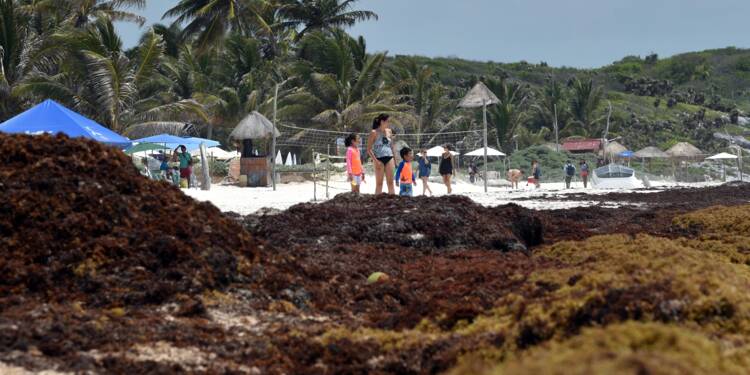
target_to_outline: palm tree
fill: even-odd
[[[251,0],[181,0],[178,4],[164,14],[163,18],[175,18],[174,24],[179,25],[186,24],[182,34],[184,38],[196,37],[196,45],[199,51],[204,52],[214,45],[231,30],[242,31],[246,20],[246,13],[252,10],[248,5]]]
[[[159,128],[170,129],[184,125],[191,120],[207,121],[203,106],[192,100],[176,100],[162,89],[165,80],[160,77],[157,69],[162,61],[164,49],[162,39],[151,30],[136,51],[136,55],[131,58],[122,51],[122,44],[110,19],[102,19],[82,29],[71,29],[62,31],[51,37],[51,42],[58,48],[47,51],[49,58],[60,58],[61,62],[56,69],[45,72],[39,71],[25,78],[15,91],[32,99],[53,98],[102,123],[114,130],[130,136]]]
[[[419,65],[416,59],[405,57],[398,57],[389,70],[388,79],[392,86],[394,93],[406,99],[406,103],[412,107],[416,121],[415,126],[415,132],[420,135],[427,129],[436,129],[438,120],[442,119],[448,110],[452,108],[447,97],[447,90],[437,80],[435,75],[430,67],[425,65]],[[417,143],[421,145],[421,137],[417,136]]]
[[[75,27],[79,28],[97,20],[105,18],[112,21],[131,22],[137,23],[142,26],[145,22],[145,18],[134,13],[123,10],[129,8],[143,9],[147,1],[143,0],[65,0],[62,5],[63,9],[70,9],[69,18]]]
[[[603,99],[603,92],[601,87],[595,85],[591,79],[583,81],[577,78],[573,81],[572,90],[572,94],[570,100],[570,109],[573,121],[574,128],[568,131],[576,131],[580,133],[590,133],[595,124],[601,121],[602,117],[596,118],[596,112]]]
[[[525,124],[528,119],[528,106],[529,92],[527,87],[523,84],[516,82],[510,82],[506,79],[497,80],[493,79],[486,82],[487,86],[497,97],[501,102],[488,108],[487,114],[489,124],[494,124],[496,141],[497,146],[502,149],[508,150],[512,139],[518,129]]]
[[[413,117],[406,112],[410,106],[399,103],[397,96],[387,89],[382,78],[386,54],[380,53],[369,56],[362,63],[362,69],[357,69],[358,59],[366,55],[361,52],[362,45],[341,30],[335,30],[331,35],[319,31],[308,34],[302,41],[299,48],[301,60],[295,67],[295,74],[302,78],[305,88],[289,96],[285,102],[283,113],[287,116],[298,116],[297,120],[304,121],[306,114],[301,110],[304,106],[315,109],[312,115],[313,121],[341,131],[357,127],[377,113],[391,113],[396,120],[413,121]]]
[[[20,8],[16,6],[14,0],[0,0],[0,119],[6,119],[21,110],[24,104],[24,99],[15,92],[19,83],[31,72],[34,66],[33,56],[41,41],[41,37],[29,25],[31,20],[30,16],[22,12]]]
[[[378,20],[377,14],[371,11],[365,10],[351,10],[357,0],[288,0],[282,9],[282,13],[286,20],[282,25],[296,29],[301,28],[296,39],[301,40],[307,33],[316,30],[332,31],[339,28],[350,27],[358,22],[373,19]]]
[[[532,106],[538,122],[536,124],[554,131],[555,116],[557,117],[558,129],[560,132],[564,129],[568,121],[569,113],[570,112],[567,99],[567,93],[563,85],[557,81],[552,81],[538,90],[537,98]]]

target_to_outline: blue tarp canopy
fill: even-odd
[[[188,149],[199,146],[201,143],[205,143],[208,148],[220,145],[220,143],[212,140],[192,137],[186,138],[165,134],[161,134],[154,136],[148,137],[136,140],[133,142],[142,143],[151,143],[163,145],[167,148],[173,149],[178,147],[181,145],[185,145]]]
[[[634,156],[634,153],[635,152],[627,150],[629,151],[624,151],[618,154],[618,156],[625,158],[630,158]]]
[[[207,148],[216,147],[220,146],[220,142],[213,140],[201,138],[191,137],[187,138],[186,138],[193,142],[197,142],[194,144],[200,145],[200,143],[205,143]]]
[[[49,133],[54,134],[63,133],[71,137],[82,137],[92,139],[107,144],[123,148],[131,144],[130,140],[79,114],[67,108],[52,100],[48,99],[26,111],[0,124],[0,132],[11,133],[20,133],[34,135]]]

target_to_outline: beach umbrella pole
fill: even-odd
[[[275,86],[275,90],[273,106],[273,124],[272,139],[271,154],[271,158],[274,158],[276,153],[276,139],[277,117],[277,106],[279,85],[277,83]],[[276,191],[275,160],[273,160],[271,168],[271,176],[273,191]]]
[[[484,152],[484,192],[487,193],[488,191],[488,185],[487,181],[488,177],[487,152],[488,143],[487,116],[487,106],[486,101],[483,104],[483,124]]]

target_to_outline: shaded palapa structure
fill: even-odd
[[[671,157],[676,158],[682,158],[687,159],[700,157],[705,153],[693,145],[689,143],[685,142],[680,142],[675,145],[665,152]]]
[[[487,137],[487,106],[500,103],[500,101],[497,97],[485,84],[480,81],[472,88],[460,102],[459,107],[464,108],[477,108],[481,107],[483,110],[483,143],[484,149],[486,152],[488,146]],[[486,177],[487,175],[487,155],[485,151],[483,158],[484,158],[484,171]],[[485,177],[484,182],[484,191],[487,192],[487,180]]]
[[[270,158],[266,156],[257,156],[253,155],[253,139],[266,139],[270,137],[279,137],[281,134],[271,121],[257,111],[253,111],[241,121],[235,128],[230,135],[231,138],[242,142],[241,158],[240,163],[240,185],[253,187],[268,186],[271,176]]]
[[[642,149],[638,151],[634,154],[634,157],[642,159],[665,158],[671,157],[667,153],[653,146],[649,146]]]

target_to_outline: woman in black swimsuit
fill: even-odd
[[[454,173],[452,156],[451,151],[449,145],[443,145],[444,151],[439,167],[439,171],[447,188],[447,193],[450,194],[452,193],[451,179]]]
[[[392,140],[392,133],[389,127],[389,116],[385,114],[381,114],[374,119],[373,124],[373,129],[368,138],[367,148],[367,152],[374,162],[376,179],[376,194],[382,193],[382,189],[383,179],[387,181],[388,194],[395,194],[394,173],[395,166],[394,155],[394,144]]]

